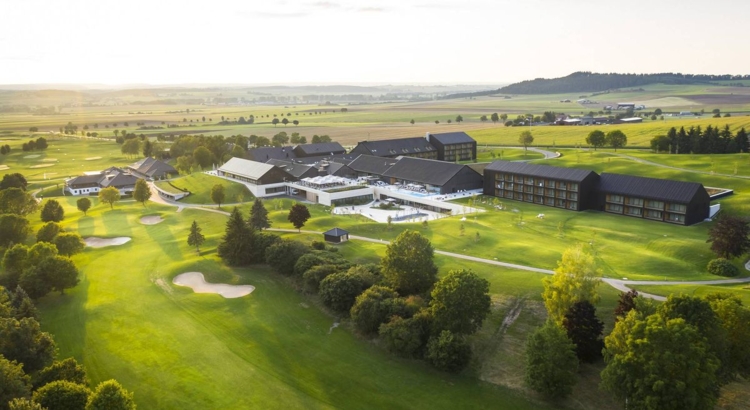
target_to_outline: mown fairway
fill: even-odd
[[[479,408],[499,404],[521,409],[542,408],[500,387],[476,381],[472,375],[450,376],[433,370],[421,362],[399,360],[383,350],[355,337],[346,327],[329,330],[339,319],[322,313],[311,300],[299,295],[286,279],[261,266],[249,269],[227,269],[213,254],[225,220],[223,215],[187,209],[181,213],[151,204],[147,209],[135,203],[120,204],[112,212],[100,204],[84,218],[74,208],[74,198],[67,198],[65,227],[78,231],[84,236],[128,236],[134,239],[124,246],[87,250],[75,258],[82,271],[82,282],[64,296],[50,295],[41,301],[44,328],[54,334],[63,357],[73,355],[84,363],[93,383],[115,377],[136,394],[137,403],[144,408],[401,408]],[[202,271],[209,281],[256,285],[256,290],[250,296],[227,300],[217,295],[198,294],[171,284],[171,277],[186,271]],[[200,256],[186,246],[187,227],[196,218],[209,239]],[[160,211],[165,221],[152,227],[139,224],[140,216]],[[502,289],[502,276],[483,268],[483,276],[494,277],[495,289]],[[512,283],[521,283],[525,273],[509,272]],[[537,281],[531,288],[540,291]]]

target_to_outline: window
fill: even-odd
[[[546,191],[545,195],[551,197],[555,196],[554,195],[554,190],[552,189],[546,189]]]
[[[637,207],[631,207],[627,206],[629,207],[625,207],[625,214],[633,216],[642,216],[642,209]]]
[[[628,197],[625,202],[628,205],[640,207],[642,207],[644,202],[642,198],[634,198]]]
[[[668,211],[681,213],[685,213],[686,211],[686,205],[680,204],[668,204],[667,209]]]
[[[606,204],[605,209],[605,211],[609,212],[618,213],[622,213],[623,209],[622,205],[612,204]]]
[[[646,206],[647,208],[658,209],[660,210],[664,208],[664,202],[653,200],[647,200],[646,202]]]
[[[568,209],[572,210],[576,210],[578,209],[577,202],[573,201],[569,201],[568,204]]]
[[[560,189],[567,189],[567,183],[565,182],[558,182],[557,184],[557,188]]]
[[[660,211],[648,209],[645,212],[645,217],[651,219],[656,219],[661,220],[662,218],[662,212]]]
[[[505,187],[505,183],[503,182],[501,182],[497,184],[497,188],[502,189],[506,188]]]
[[[608,195],[606,196],[606,200],[607,202],[618,203],[622,203],[623,201],[623,197],[620,195]]]
[[[543,195],[544,193],[544,188],[536,187],[534,191],[535,191],[535,194],[539,195]]]
[[[569,190],[576,191],[578,190],[578,184],[576,183],[571,183],[568,188]]]
[[[546,181],[546,186],[549,188],[554,188],[555,186],[555,181],[549,180]]]
[[[532,193],[533,191],[533,186],[525,186],[524,188],[524,192],[528,193]]]
[[[685,215],[679,214],[667,213],[666,216],[666,221],[676,223],[684,223],[685,221]]]
[[[545,199],[545,204],[549,206],[553,206],[554,204],[554,198],[548,197],[546,198]]]
[[[525,185],[526,184],[530,184],[528,185],[534,184],[534,179],[530,177],[526,177],[524,180]]]
[[[527,194],[524,196],[524,200],[528,202],[533,202],[533,195]]]
[[[555,203],[555,206],[558,207],[563,207],[563,209],[566,205],[566,201],[562,199],[557,199]]]
[[[575,192],[570,192],[566,195],[568,195],[568,199],[573,200],[577,200],[578,198],[578,194]]]
[[[544,197],[540,196],[535,196],[535,203],[543,204],[544,202]]]
[[[566,192],[564,191],[557,191],[556,196],[558,198],[566,198]]]

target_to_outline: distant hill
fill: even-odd
[[[575,92],[596,92],[617,89],[639,87],[646,85],[659,83],[668,84],[711,84],[717,81],[746,80],[750,79],[750,75],[700,75],[673,73],[641,74],[598,73],[584,72],[575,72],[565,77],[550,79],[537,78],[516,83],[501,88],[496,92],[511,94],[555,94]]]

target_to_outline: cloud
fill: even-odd
[[[327,1],[315,1],[317,2],[309,3],[310,6],[317,8],[329,9],[340,8],[341,6],[339,3]]]
[[[367,13],[376,12],[374,13],[384,12],[387,10],[386,9],[381,7],[361,7],[363,8],[359,8],[355,11]]]
[[[286,12],[288,13],[282,12],[253,12],[252,15],[265,18],[277,18],[281,19],[286,18],[294,18],[307,17],[312,13],[306,12]]]

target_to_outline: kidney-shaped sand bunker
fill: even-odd
[[[122,237],[106,238],[92,237],[88,237],[83,239],[87,246],[94,248],[98,248],[110,246],[117,246],[122,245],[130,241],[132,239],[129,237]]]
[[[200,272],[187,272],[176,276],[173,280],[173,283],[177,285],[191,287],[195,293],[211,293],[218,294],[226,298],[236,298],[248,295],[254,291],[255,287],[251,285],[239,285],[219,284],[209,283],[205,281],[204,275]]]

